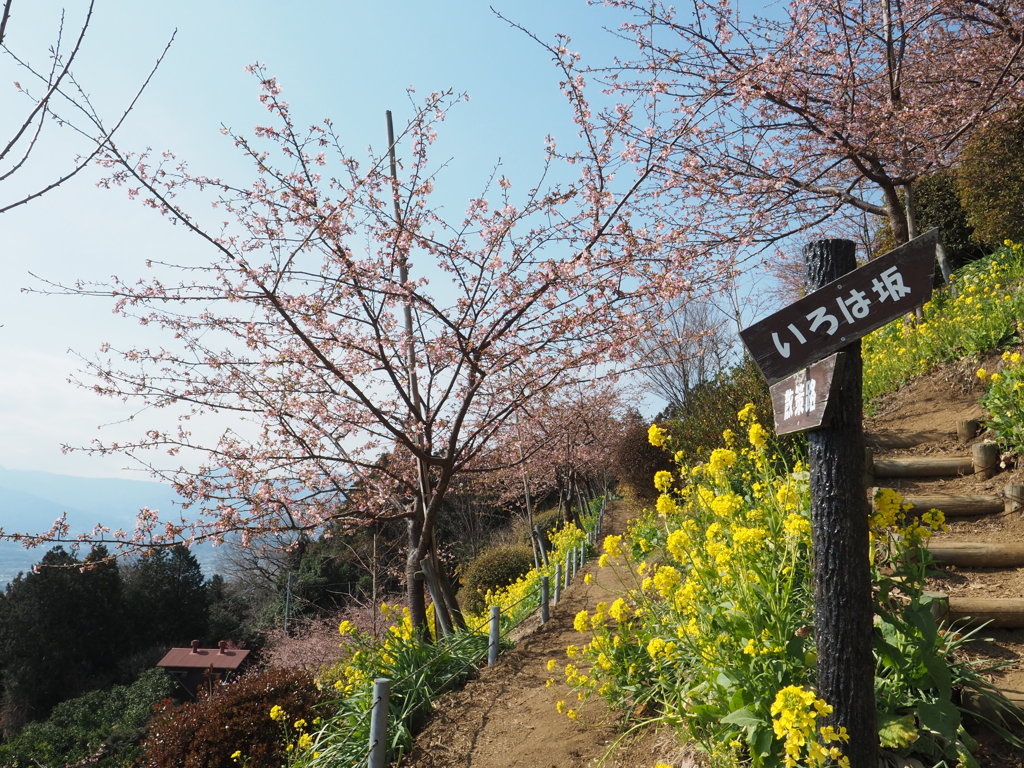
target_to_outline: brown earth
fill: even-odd
[[[621,592],[612,569],[599,569],[593,561],[582,570],[594,579],[587,585],[580,574],[542,627],[535,618],[522,629],[518,645],[463,689],[440,699],[430,723],[417,739],[415,751],[400,764],[405,768],[650,768],[659,762],[682,768],[700,764],[693,751],[681,746],[670,729],[644,726],[622,733],[627,712],[610,712],[599,699],[579,704],[568,690],[561,673],[566,645],[580,643],[580,636],[571,626],[576,613]],[[879,404],[873,416],[865,420],[865,430],[876,457],[904,455],[969,455],[971,450],[956,439],[957,420],[983,417],[978,401],[982,390],[974,374],[977,364],[961,364],[921,378]],[[934,589],[956,595],[1024,597],[1024,569],[965,570],[945,566],[931,584]],[[1001,687],[1024,691],[1024,630],[984,631],[994,642],[976,645],[974,653],[1007,661],[1011,665],[994,681]],[[953,520],[944,538],[977,541],[1024,541],[1024,515],[1003,515]],[[1024,483],[1024,468],[1009,468],[989,481],[963,477],[920,484],[898,480],[885,482],[904,492],[998,495],[1008,483]],[[981,764],[986,768],[1024,768],[1024,755],[979,732],[983,746]],[[610,504],[604,529],[608,533],[620,533],[636,510],[621,500]],[[576,721],[556,713],[556,701],[565,700],[580,712]],[[555,672],[547,671],[548,659],[556,659]],[[982,361],[991,371],[993,361]]]
[[[622,734],[623,713],[610,712],[599,698],[581,704],[567,688],[562,673],[567,645],[581,643],[581,636],[572,626],[576,613],[622,592],[611,568],[600,569],[594,560],[586,564],[556,605],[551,607],[549,622],[541,627],[535,617],[519,630],[521,637],[513,650],[501,654],[497,666],[483,670],[479,678],[437,702],[432,720],[417,738],[413,754],[400,764],[405,768],[578,768],[601,765],[605,768],[651,768],[659,761],[675,766],[692,765],[670,729],[648,728]],[[636,509],[623,500],[611,501],[605,516],[604,533],[622,533]],[[575,721],[555,710],[560,699],[579,712]],[[549,673],[546,662],[555,658],[557,668]],[[584,574],[592,574],[592,584],[584,583]]]

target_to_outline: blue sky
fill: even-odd
[[[558,75],[542,47],[494,16],[488,3],[452,0],[371,2],[189,0],[166,3],[99,0],[76,74],[102,116],[113,118],[138,85],[176,27],[178,34],[167,58],[118,137],[124,148],[172,149],[200,172],[229,176],[240,171],[229,141],[219,133],[222,123],[243,132],[264,117],[254,78],[243,69],[258,60],[277,76],[301,124],[331,116],[351,149],[384,144],[384,111],[391,108],[399,124],[410,111],[406,90],[411,85],[422,93],[448,88],[469,92],[471,101],[458,107],[447,121],[435,157],[452,157],[443,179],[457,213],[500,159],[509,178],[532,181],[541,158],[545,134],[572,138],[568,110],[558,89]],[[24,293],[19,289],[34,284],[29,271],[60,281],[142,274],[142,262],[149,257],[186,258],[202,246],[121,192],[95,188],[101,172],[90,170],[41,200],[0,215],[0,357],[5,362],[0,384],[0,466],[88,476],[121,476],[124,459],[62,454],[60,444],[85,445],[101,425],[119,422],[130,411],[65,383],[77,364],[69,349],[89,356],[105,341],[125,343],[139,339],[137,327],[110,315],[108,305],[98,301]],[[601,27],[617,23],[607,8],[588,7],[582,0],[496,0],[492,5],[545,40],[567,31],[580,51],[605,59],[620,44]],[[60,4],[41,0],[16,0],[7,39],[8,46],[42,64],[59,22]],[[68,130],[48,130],[28,170],[0,188],[3,202],[61,167],[83,147]],[[0,136],[6,141],[12,121],[27,105],[11,83],[28,79],[5,58],[0,61]],[[66,28],[77,29],[85,2],[68,3]]]

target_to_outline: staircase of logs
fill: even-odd
[[[875,487],[885,487],[888,480],[909,480],[919,486],[932,479],[971,475],[987,481],[999,472],[999,452],[995,442],[983,441],[970,445],[971,455],[942,457],[926,456],[875,459],[869,449],[866,464],[869,495],[873,502]],[[934,592],[936,616],[947,622],[985,623],[987,627],[1006,629],[1024,629],[1024,597],[963,597]],[[905,493],[903,498],[919,510],[940,509],[950,522],[958,518],[1000,514],[1024,514],[1024,485],[1007,484],[1000,495],[954,495]],[[1004,568],[1024,568],[1024,542],[946,541],[940,535],[933,538],[929,549],[937,565],[951,565],[963,569]],[[958,424],[958,435],[962,444],[970,442],[981,429],[976,420],[965,420]],[[1004,690],[1007,697],[1024,707],[1024,691]]]

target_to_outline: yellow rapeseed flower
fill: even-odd
[[[660,470],[654,474],[654,485],[656,489],[662,492],[666,491],[671,487],[673,479],[671,472],[663,470]]]
[[[759,422],[754,422],[750,427],[748,433],[748,439],[751,445],[756,449],[761,450],[765,448],[767,441],[768,433]]]
[[[656,424],[652,424],[649,429],[648,434],[648,439],[650,444],[656,447],[663,447],[668,440],[669,436],[667,432]]]
[[[589,618],[587,609],[580,610],[575,617],[573,625],[578,632],[586,632],[589,628]]]

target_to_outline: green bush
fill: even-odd
[[[116,768],[132,765],[142,752],[138,745],[144,737],[146,725],[152,716],[154,705],[171,695],[175,686],[162,669],[150,669],[143,673],[137,681],[127,686],[118,685],[106,690],[97,690],[59,704],[52,711],[47,720],[28,724],[17,736],[0,745],[0,765],[9,768],[60,766],[89,760],[89,764],[103,768]]]
[[[975,134],[960,156],[960,166],[957,173],[957,184],[968,219],[978,240],[997,245],[1008,239],[1018,242],[1024,240],[1024,108],[1020,108]]]
[[[245,756],[247,768],[279,768],[285,761],[285,745],[281,723],[271,719],[270,714],[275,705],[288,714],[289,724],[299,720],[314,721],[313,707],[325,698],[315,685],[311,673],[293,669],[268,669],[245,676],[233,683],[214,689],[213,693],[201,695],[198,700],[178,706],[167,704],[152,722],[149,734],[143,744],[144,756],[140,764],[144,768],[239,768],[232,756],[237,750]]]
[[[514,582],[534,567],[533,549],[524,545],[513,545],[493,548],[485,551],[469,564],[463,576],[464,606],[469,613],[480,613],[485,610],[484,597],[487,591],[506,586]]]
[[[753,359],[746,356],[741,363],[721,374],[712,381],[702,384],[692,392],[682,406],[673,411],[663,425],[675,439],[676,444],[688,462],[703,461],[715,447],[721,446],[725,430],[734,428],[736,414],[748,403],[752,403],[767,428],[771,428],[773,412],[768,385]],[[782,454],[791,462],[806,455],[806,438],[799,434],[782,437],[779,444]]]

